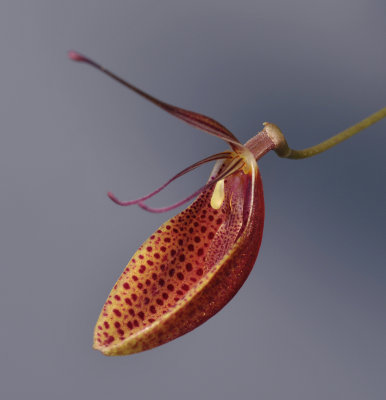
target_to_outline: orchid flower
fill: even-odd
[[[72,60],[86,63],[98,69],[172,115],[201,130],[222,139],[230,146],[230,150],[215,154],[193,164],[177,174],[153,192],[136,200],[120,201],[111,192],[107,195],[120,206],[137,205],[150,212],[162,212],[171,210],[197,197],[189,207],[164,223],[140,246],[127,265],[113,288],[103,307],[94,331],[94,348],[106,355],[126,355],[150,349],[168,342],[188,332],[202,324],[226,305],[238,291],[249,275],[257,257],[262,238],[264,222],[264,202],[262,181],[257,161],[270,150],[275,150],[279,156],[296,159],[309,157],[326,150],[386,116],[386,107],[359,123],[318,145],[301,151],[290,149],[278,126],[266,122],[262,131],[243,145],[231,132],[218,122],[203,115],[164,103],[127,82],[88,58],[71,50],[68,54]],[[167,207],[157,209],[147,205],[146,201],[157,194],[176,179],[204,164],[213,161],[217,161],[207,183],[185,199]]]

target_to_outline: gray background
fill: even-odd
[[[385,175],[386,120],[323,155],[304,161],[279,160],[273,153],[261,161],[267,210],[265,234],[257,264],[247,282],[232,302],[207,323],[186,336],[149,352],[121,358],[106,358],[91,349],[93,327],[105,299],[127,260],[146,237],[170,215],[151,215],[137,208],[121,209],[107,199],[107,189],[126,199],[146,193],[177,171],[202,157],[227,148],[222,142],[177,121],[95,71],[67,60],[65,52],[72,48],[82,51],[151,93],[171,103],[210,115],[223,123],[243,141],[254,135],[266,119],[279,125],[294,148],[306,147],[322,140],[386,105],[385,2],[380,0],[213,1],[141,0],[112,1],[0,0],[0,120],[1,250],[0,291],[0,398],[5,399],[199,399],[386,399],[386,362]],[[151,204],[164,205],[183,197],[204,182],[210,169],[208,165],[174,185]]]

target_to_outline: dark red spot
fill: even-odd
[[[200,267],[197,271],[197,275],[202,276],[203,274],[203,269],[201,268]]]
[[[142,320],[144,320],[144,314],[141,310],[138,314],[138,317]]]
[[[161,287],[164,286],[165,283],[164,279],[160,279],[158,282]]]
[[[160,254],[159,253],[155,253],[154,256],[157,260],[158,259],[160,258]]]
[[[197,227],[198,227],[199,223],[198,225],[198,222],[194,222],[194,226]]]
[[[215,233],[211,232],[208,234],[208,237],[210,240],[214,238],[214,234]]]
[[[145,297],[144,300],[144,304],[147,305],[150,301],[151,300],[147,297]]]
[[[167,230],[170,230],[171,228],[170,224],[169,226],[168,224],[166,227]]]
[[[114,314],[119,317],[121,316],[121,312],[117,309],[113,309]]]
[[[172,284],[168,284],[170,285],[167,285],[167,289],[170,291],[173,291],[174,290],[174,286]]]
[[[114,323],[114,325],[116,328],[120,328],[121,325],[118,321]]]
[[[153,323],[155,320],[151,318],[147,321],[149,321],[149,323]]]
[[[208,221],[213,221],[214,219],[215,218],[211,215],[209,215],[208,219],[210,220]]]
[[[140,255],[139,256],[140,259],[144,259],[144,257],[142,254]]]
[[[179,280],[183,280],[184,279],[184,275],[180,272],[177,273],[177,277]]]
[[[130,286],[126,281],[123,285],[124,288],[128,290],[129,288],[130,290]]]
[[[156,301],[158,305],[163,305],[163,300],[159,299],[156,300]]]
[[[193,268],[191,263],[187,263],[186,265],[186,269],[188,272],[192,271]]]
[[[180,262],[184,262],[185,260],[185,255],[181,254],[179,257]]]
[[[138,281],[138,277],[135,275],[133,275],[132,278],[134,281]]]
[[[201,232],[204,233],[206,232],[207,228],[204,226],[201,227]]]
[[[201,240],[199,236],[195,236],[194,241],[197,243],[199,243]]]
[[[175,269],[173,268],[169,270],[169,276],[172,277],[173,277],[174,273],[175,273]]]
[[[130,320],[127,324],[128,327],[131,331],[133,329],[133,325],[131,321]]]
[[[141,273],[144,273],[146,269],[145,265],[141,265],[139,269],[140,274]]]
[[[152,239],[156,238],[155,237],[155,235],[153,235],[149,238]]]
[[[221,218],[218,218],[216,222],[219,226],[223,221]]]
[[[137,320],[134,320],[133,323],[135,327],[139,327],[139,324]]]
[[[163,252],[167,251],[166,250],[166,247],[165,246],[161,246],[160,250]]]
[[[194,251],[194,247],[193,244],[189,244],[188,246],[188,250],[190,251]]]
[[[161,270],[164,271],[165,271],[166,267],[165,264],[162,264],[160,267]]]
[[[145,282],[146,285],[149,286],[151,285],[151,282],[148,278]]]
[[[189,228],[189,233],[193,233],[194,229],[193,228]]]
[[[137,287],[140,289],[144,288],[143,287],[143,285],[140,281],[140,283],[138,283]]]
[[[104,323],[105,328],[108,329],[109,329],[109,324],[106,320]]]
[[[172,240],[171,239],[167,237],[168,238],[164,238],[164,242],[168,243]]]
[[[118,295],[115,295],[114,298],[118,301],[122,300],[120,299],[122,298]]]
[[[112,343],[114,341],[114,337],[113,336],[109,336],[109,338],[107,340],[108,343]]]
[[[150,307],[150,312],[154,314],[156,313],[156,310],[154,305],[153,305],[151,306]]]
[[[176,252],[174,249],[172,250],[171,251],[171,256],[175,256]]]
[[[167,293],[163,293],[162,296],[165,300],[168,298],[168,294]]]
[[[100,330],[104,329],[102,327],[102,326],[99,325],[98,328]],[[98,335],[99,335],[99,334],[98,333]]]
[[[124,333],[125,332],[121,329],[118,329],[119,336],[120,334],[122,336]]]
[[[129,298],[125,298],[125,302],[129,305],[131,306],[132,304],[131,300]]]
[[[157,274],[153,273],[152,275],[152,279],[155,280],[157,279]]]
[[[189,290],[189,286],[185,284],[183,286],[182,284],[182,288],[184,291],[188,291]]]
[[[197,253],[199,255],[197,256],[202,256],[204,252],[203,248],[200,248]]]
[[[148,252],[151,252],[152,251],[152,247],[150,246],[148,246],[147,249]]]
[[[129,309],[129,313],[132,317],[133,315],[134,317],[135,313],[133,309]]]
[[[135,301],[136,301],[138,297],[137,296],[137,295],[133,293],[131,296],[132,300]]]
[[[153,261],[149,260],[148,259],[147,263],[150,267],[151,266],[155,263]]]
[[[181,290],[177,290],[177,292],[176,293],[181,296],[183,295],[183,292]]]

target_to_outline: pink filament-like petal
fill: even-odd
[[[146,211],[154,213],[161,213],[169,211],[174,209],[182,205],[196,197],[211,185],[207,184],[199,189],[195,192],[186,198],[172,205],[160,208],[154,208],[149,206],[142,202],[139,202],[138,205],[140,207]]]
[[[186,168],[174,176],[166,182],[161,186],[152,192],[140,198],[134,200],[128,201],[120,201],[115,195],[108,191],[108,196],[112,201],[121,206],[128,206],[140,203],[156,195],[165,188],[171,183],[175,180],[189,172],[204,164],[215,160],[232,158],[231,152],[221,152],[223,153],[218,153],[201,160],[197,162]]]
[[[212,177],[212,180],[202,187],[186,198],[172,205],[160,208],[154,208],[149,206],[142,202],[138,202],[138,206],[145,210],[149,212],[156,213],[161,213],[169,211],[174,209],[186,203],[194,198],[204,191],[209,188],[215,184],[219,181],[231,175],[235,172],[240,169],[243,164],[244,163],[242,159],[238,158],[233,162],[220,174],[215,178]]]
[[[81,54],[74,51],[69,51],[68,56],[72,61],[83,62],[88,64],[99,70],[151,102],[174,116],[199,129],[225,140],[234,150],[243,148],[238,139],[226,128],[221,124],[213,119],[204,115],[177,107],[164,102],[152,96],[145,92],[119,77],[99,64]]]

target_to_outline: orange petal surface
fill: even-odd
[[[144,242],[127,265],[107,299],[96,325],[94,335],[94,348],[106,355],[125,355],[147,350],[167,342],[188,332],[201,324],[220,310],[237,292],[248,276],[255,262],[261,242],[264,220],[264,205],[262,184],[257,165],[255,162],[247,174],[241,170],[225,179],[225,194],[223,203],[219,209],[213,209],[210,204],[214,188],[207,189],[188,208],[166,222]]]

